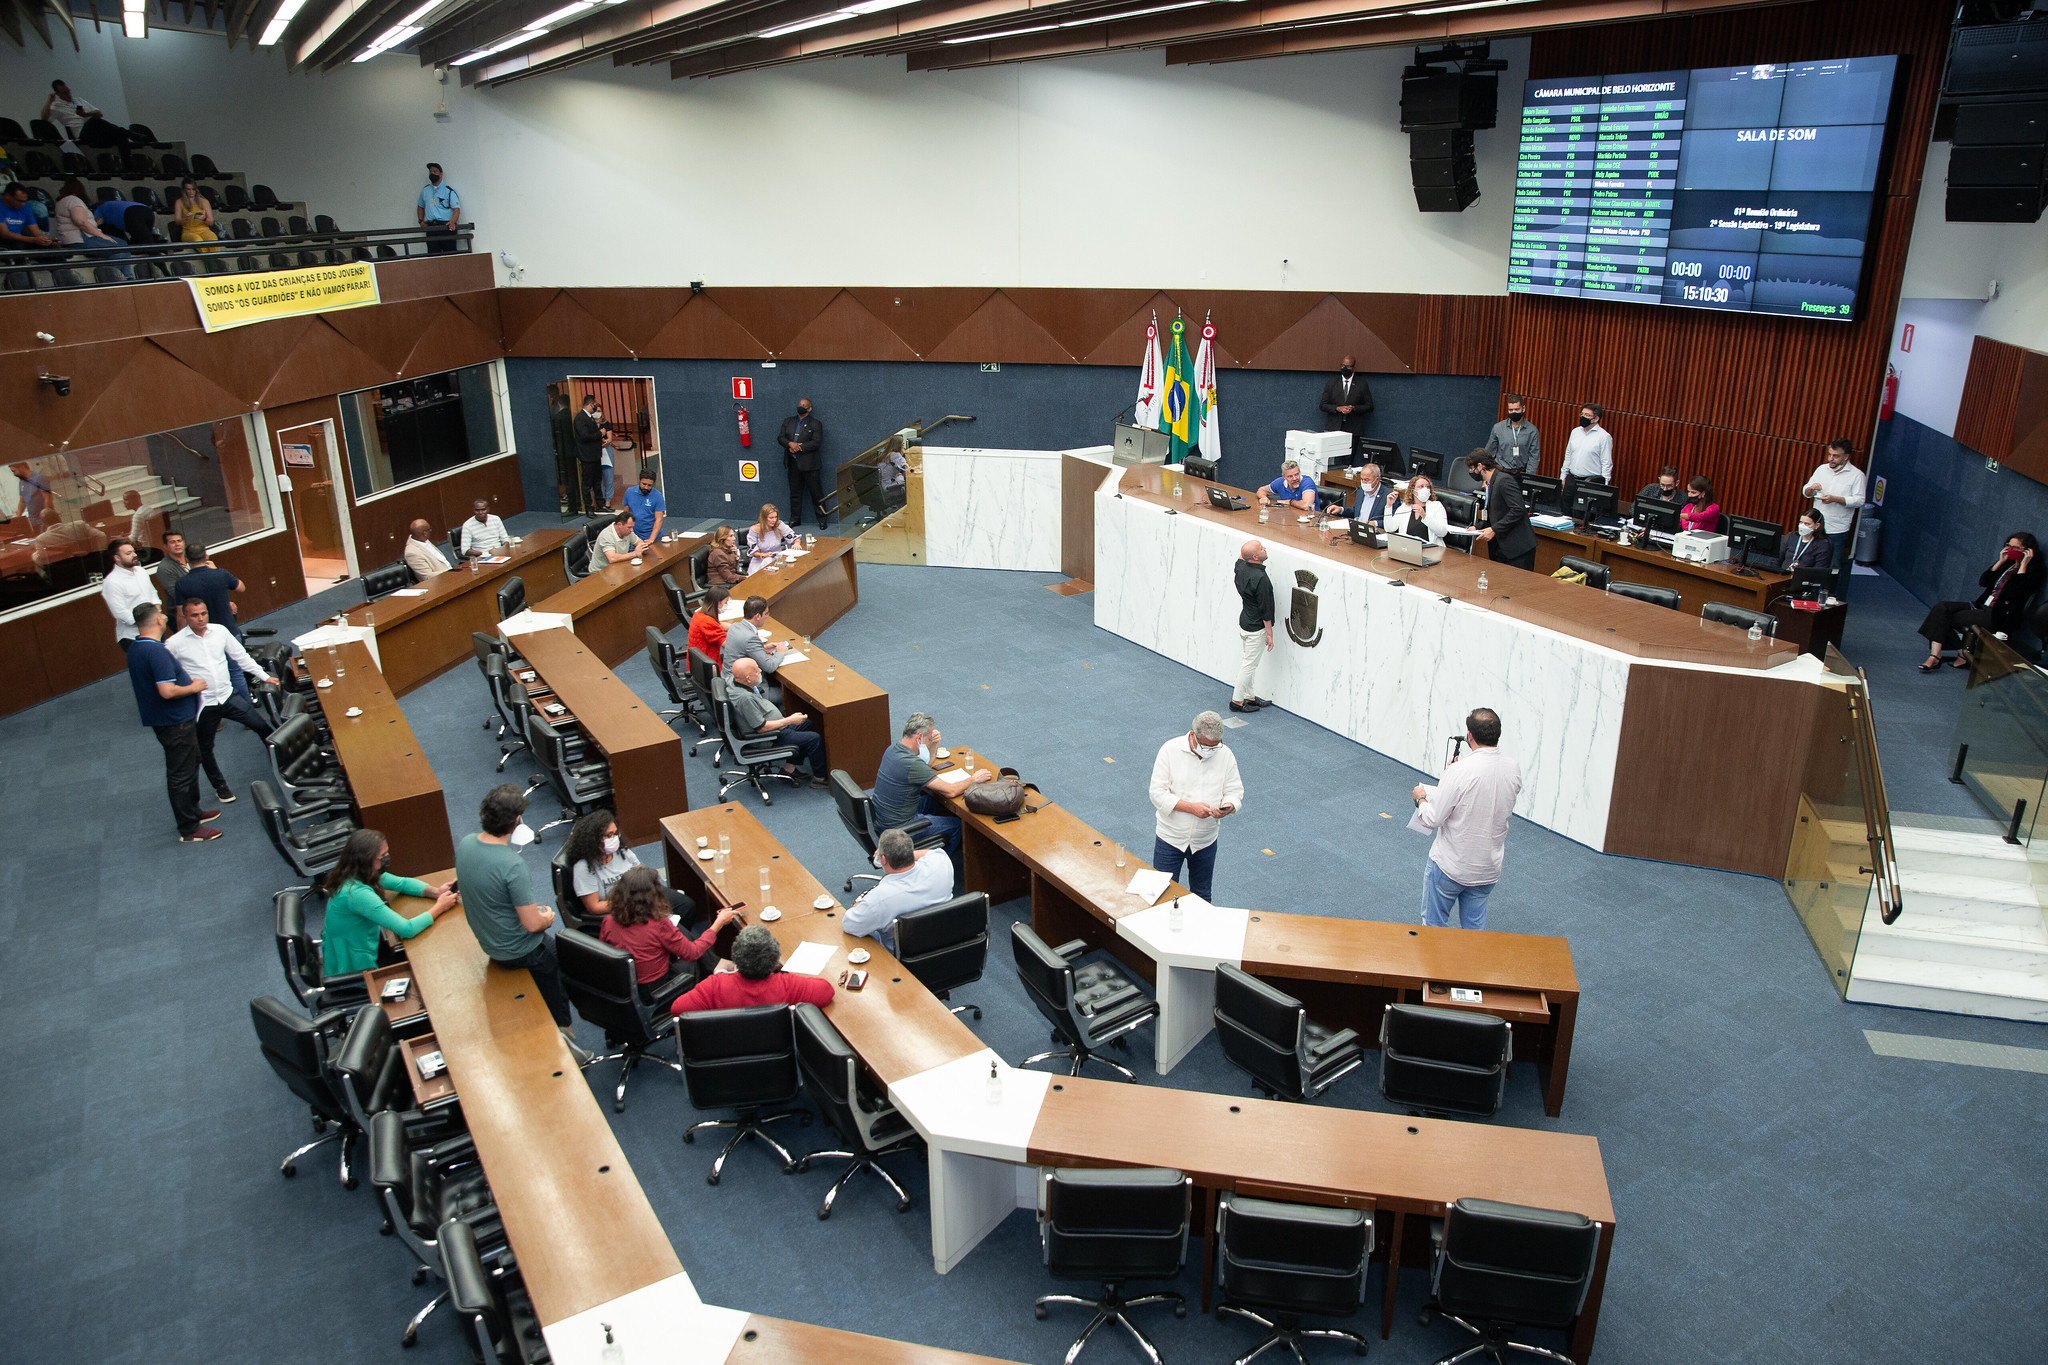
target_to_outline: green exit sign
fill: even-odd
[[[1001,369],[1000,363],[996,362],[985,362],[980,365],[981,372],[986,373],[998,373]]]

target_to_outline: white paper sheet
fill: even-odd
[[[936,780],[946,784],[963,786],[971,780],[972,774],[968,770],[961,768],[936,774]]]
[[[389,595],[395,597],[418,597],[426,594],[427,589],[416,587],[396,590]]]
[[[743,615],[744,603],[737,600],[730,599],[720,607],[719,619],[722,623],[740,619]]]
[[[809,661],[809,656],[800,652],[791,652],[783,656],[777,667]]]
[[[1150,869],[1141,869],[1134,874],[1127,888],[1128,892],[1140,897],[1149,904],[1156,901],[1173,880],[1167,872]]]
[[[794,974],[821,976],[837,951],[832,944],[808,942],[798,946],[784,962],[784,970]]]
[[[1417,805],[1407,825],[1407,830],[1433,836],[1436,831],[1422,822],[1420,805]],[[1436,788],[1425,787],[1425,800],[1435,795]]]

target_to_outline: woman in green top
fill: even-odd
[[[433,888],[418,880],[390,875],[388,843],[380,832],[364,828],[351,835],[325,881],[327,903],[321,948],[323,974],[330,976],[373,969],[379,965],[381,928],[405,940],[417,935],[458,902],[451,882]],[[408,918],[390,910],[383,893],[435,898],[427,912]]]

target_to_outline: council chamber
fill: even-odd
[[[2026,1359],[2048,1307],[2031,1254],[2045,1204],[2023,1132],[2048,1115],[2048,883],[2030,849],[2048,783],[2048,228],[2048,6],[2037,0],[1224,3],[539,5],[272,0],[180,10],[0,0],[0,435],[0,749],[17,842],[0,1024],[18,1049],[4,1109],[13,1337],[23,1359],[433,1360],[573,1365],[1328,1360]]]

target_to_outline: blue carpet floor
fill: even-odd
[[[2037,1256],[2048,1222],[2036,1132],[2048,1118],[2048,1076],[1873,1056],[1863,1028],[2048,1049],[2033,1026],[1843,1005],[1777,885],[1768,880],[1608,857],[1517,821],[1492,926],[1569,937],[1585,994],[1563,1118],[1544,1118],[1532,1069],[1518,1067],[1500,1123],[1597,1135],[1620,1220],[1597,1349],[1604,1362],[2034,1360],[2048,1305]],[[270,932],[270,892],[286,879],[246,800],[228,809],[217,844],[178,846],[164,806],[160,759],[117,678],[0,722],[4,815],[18,842],[0,877],[1,1150],[5,1359],[65,1361],[395,1361],[403,1322],[425,1298],[398,1243],[379,1237],[372,1191],[343,1192],[324,1156],[285,1182],[274,1163],[308,1136],[305,1118],[253,1046],[246,1000],[282,991]],[[1049,575],[862,566],[860,605],[826,637],[835,654],[891,692],[894,711],[931,710],[948,736],[1000,755],[1109,835],[1145,849],[1152,823],[1143,791],[1156,745],[1226,698],[1222,687],[1092,627],[1092,599],[1048,593]],[[862,1177],[826,1224],[812,1216],[833,1171],[786,1178],[759,1150],[741,1150],[716,1190],[703,1183],[712,1151],[678,1141],[695,1114],[673,1074],[643,1070],[616,1126],[634,1169],[707,1301],[1022,1361],[1055,1362],[1083,1321],[1072,1311],[1036,1323],[1029,1302],[1047,1289],[1029,1214],[1016,1213],[950,1276],[931,1271],[922,1163],[893,1161],[918,1202],[900,1218],[878,1182]],[[1268,711],[1229,735],[1249,788],[1217,864],[1219,902],[1397,921],[1416,916],[1426,841],[1403,830],[1411,771],[1286,713]],[[1961,676],[1911,673],[1919,606],[1887,579],[1856,579],[1849,654],[1871,668],[1896,807],[1972,816],[1940,770]],[[463,833],[494,776],[481,682],[465,667],[406,698]],[[825,793],[800,791],[754,810],[828,884],[860,868]],[[979,1035],[1013,1059],[1044,1046],[1045,1033],[998,951],[983,982],[955,995],[983,1006]],[[1228,1361],[1256,1339],[1245,1324],[1154,1312],[1142,1319],[1172,1362]],[[1411,1268],[1398,1286],[1403,1312],[1377,1359],[1418,1363],[1463,1348],[1452,1328],[1414,1326],[1425,1277]],[[1249,1094],[1209,1039],[1168,1079],[1140,1069],[1141,1082]],[[263,772],[259,745],[237,732],[222,737],[223,762],[239,789]],[[267,623],[297,631],[358,593],[346,584]],[[453,1322],[436,1317],[414,1359],[465,1359]],[[1340,1084],[1327,1104],[1382,1109],[1369,1069]],[[1099,1336],[1084,1359],[1106,1365],[1140,1359],[1125,1339]],[[642,659],[619,670],[645,696],[659,695]],[[716,790],[702,759],[688,765],[699,804]],[[804,1149],[830,1145],[816,1127],[791,1133]],[[529,854],[538,877],[560,834]]]

